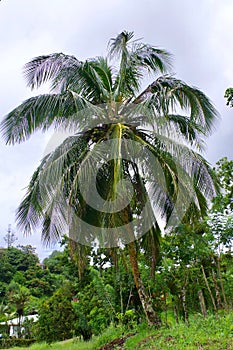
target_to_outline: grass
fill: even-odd
[[[122,328],[118,327],[118,328],[111,326],[104,333],[97,337],[93,337],[91,341],[87,342],[85,342],[77,338],[66,340],[66,341],[49,344],[43,343],[36,343],[32,345],[28,348],[14,347],[10,349],[12,350],[26,350],[24,349],[33,350],[96,350],[100,348],[102,346],[114,339],[122,336],[123,330]]]
[[[192,316],[190,319],[190,324],[181,323],[178,325],[174,325],[168,329],[164,327],[157,331],[150,331],[148,334],[141,332],[133,338],[128,339],[125,345],[125,350],[138,349],[160,349],[165,350],[169,349],[176,350],[194,350],[203,349],[220,350],[227,349],[225,350],[233,349],[233,312],[227,314],[209,315],[206,319],[199,315]]]
[[[137,330],[137,334],[127,339],[124,346],[124,350],[144,350],[148,349],[165,350],[169,349],[176,350],[204,350],[208,349],[213,350],[229,350],[233,349],[233,311],[231,312],[214,315],[204,318],[199,315],[190,316],[190,324],[188,325],[182,322],[179,325],[171,323],[170,327],[163,327],[158,330],[149,329],[141,324]],[[109,327],[103,334],[98,337],[94,337],[90,342],[85,342],[75,339],[49,345],[45,343],[38,344],[34,344],[28,349],[33,350],[98,350],[100,347],[114,339],[122,336],[122,329],[120,328]],[[25,348],[12,348],[12,350],[25,350]]]

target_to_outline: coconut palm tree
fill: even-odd
[[[72,56],[59,53],[36,57],[25,65],[24,71],[28,86],[34,89],[49,81],[51,85],[50,93],[29,98],[5,117],[1,125],[3,136],[8,145],[25,141],[37,130],[45,131],[50,128],[68,130],[73,133],[53,151],[46,155],[33,175],[26,194],[17,211],[18,226],[26,233],[31,233],[37,226],[42,225],[42,238],[46,241],[59,238],[63,234],[68,232],[71,238],[83,245],[108,247],[127,246],[135,282],[148,323],[152,324],[156,322],[157,318],[140,277],[137,255],[140,240],[143,240],[143,245],[156,255],[159,239],[159,220],[169,227],[182,218],[187,208],[189,218],[198,217],[205,213],[208,199],[214,195],[215,189],[211,168],[199,153],[203,148],[205,139],[211,132],[217,113],[210,101],[199,89],[190,86],[170,74],[171,64],[171,55],[166,51],[133,39],[133,33],[124,31],[115,38],[110,40],[107,57],[98,57],[81,61]],[[148,77],[152,77],[152,83],[146,84]]]

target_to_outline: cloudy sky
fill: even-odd
[[[215,131],[207,142],[205,156],[213,165],[217,160],[224,156],[233,159],[233,111],[225,105],[224,92],[227,87],[233,86],[233,45],[232,36],[233,14],[233,0],[174,0],[84,0],[1,0],[0,5],[0,119],[15,107],[32,95],[31,91],[27,88],[22,75],[22,66],[35,56],[57,52],[62,52],[74,55],[80,59],[101,55],[105,55],[108,40],[124,30],[134,31],[137,38],[144,38],[144,42],[167,49],[174,55],[174,72],[177,77],[194,86],[198,87],[208,95],[219,112],[221,117]],[[42,157],[51,134],[43,134],[37,133],[30,140],[23,144],[14,146],[5,146],[3,139],[0,139],[0,246],[4,245],[3,237],[6,233],[8,224],[12,225],[13,230],[18,237],[18,244],[31,244],[37,247],[37,251],[41,259],[51,251],[40,245],[40,232],[24,239],[16,228],[14,220],[15,211],[25,192],[30,176]]]

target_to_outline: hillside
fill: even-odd
[[[220,313],[216,315],[211,315],[205,318],[199,315],[195,315],[190,318],[189,326],[182,322],[178,325],[173,324],[168,327],[163,327],[158,330],[150,330],[146,327],[141,325],[138,329],[134,329],[130,333],[122,335],[120,327],[116,328],[111,327],[99,337],[94,337],[91,341],[87,342],[77,339],[60,342],[49,345],[44,343],[32,345],[29,349],[34,350],[105,350],[122,349],[127,350],[136,349],[158,349],[164,350],[168,349],[177,350],[202,350],[207,349],[218,350],[223,349],[228,350],[233,349],[233,312],[229,313]],[[21,350],[26,349],[16,347],[11,350]]]

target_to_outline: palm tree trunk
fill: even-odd
[[[154,311],[151,298],[148,295],[142,280],[141,281],[140,274],[138,264],[136,246],[135,247],[135,242],[132,242],[128,244],[128,248],[131,265],[135,284],[146,318],[147,322],[149,326],[154,326],[155,324],[158,328],[159,325],[160,327],[161,321],[155,311]]]

